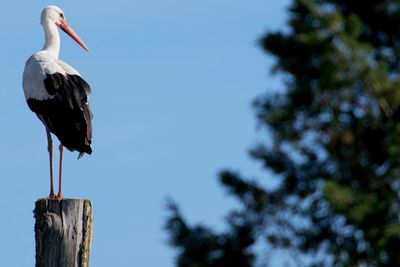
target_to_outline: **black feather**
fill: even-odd
[[[88,95],[90,92],[90,86],[78,75],[65,75],[57,73],[47,75],[44,81],[45,88],[52,98],[44,100],[28,99],[27,102],[30,109],[36,113],[39,118],[50,131],[57,136],[61,143],[68,149],[72,151],[76,150],[80,152],[79,158],[85,153],[92,154],[91,144],[92,132],[92,124],[91,126],[92,116],[88,101]]]

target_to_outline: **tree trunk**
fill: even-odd
[[[36,267],[89,267],[89,255],[92,238],[92,204],[90,200],[80,199],[64,199],[60,200],[46,199],[38,199],[35,204],[34,216],[35,220],[36,260]]]

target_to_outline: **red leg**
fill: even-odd
[[[60,153],[59,170],[59,190],[57,196],[58,199],[62,199],[63,198],[62,191],[62,171],[63,155],[63,146],[64,145],[60,144],[59,149]]]
[[[53,144],[51,136],[50,131],[46,128],[47,139],[48,143],[49,160],[50,166],[50,191],[49,198],[54,199],[56,198],[56,195],[54,193],[54,185],[53,166]]]

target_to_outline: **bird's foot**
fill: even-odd
[[[60,200],[63,199],[63,194],[60,192],[59,192],[56,197],[56,198]]]
[[[47,197],[50,199],[57,199],[57,196],[53,193],[49,193],[51,194]]]

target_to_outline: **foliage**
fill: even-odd
[[[171,215],[167,221],[166,228],[171,234],[171,241],[172,245],[181,248],[180,255],[177,262],[177,266],[188,267],[197,267],[208,266],[213,267],[240,266],[244,267],[248,266],[252,266],[254,255],[248,249],[254,242],[249,225],[243,224],[238,221],[233,219],[230,225],[230,232],[226,234],[216,234],[212,231],[201,225],[193,227],[189,227],[183,219],[178,209],[174,203],[170,201],[169,208]]]
[[[268,33],[260,40],[262,48],[277,59],[274,71],[284,76],[285,88],[258,97],[254,105],[260,125],[268,130],[272,137],[272,145],[259,144],[251,150],[252,157],[263,164],[280,181],[277,188],[266,188],[229,171],[222,172],[220,176],[222,185],[243,204],[243,208],[232,212],[230,216],[240,217],[241,226],[249,231],[244,238],[251,241],[234,255],[229,254],[225,247],[233,247],[233,241],[241,243],[241,240],[227,238],[228,246],[218,247],[210,241],[237,234],[238,229],[232,226],[229,233],[216,234],[204,227],[188,227],[178,212],[173,213],[168,228],[175,247],[180,248],[178,266],[214,266],[208,257],[192,258],[186,252],[189,246],[178,237],[186,230],[186,236],[197,235],[203,243],[207,256],[215,252],[228,257],[241,255],[257,242],[267,242],[271,247],[287,249],[310,257],[304,258],[308,266],[400,266],[400,222],[399,181],[400,131],[400,76],[398,71],[400,55],[400,2],[391,0],[380,1],[330,0],[294,0],[289,10],[290,17],[287,29]],[[172,219],[180,222],[183,228],[171,227]],[[254,266],[254,261],[250,260],[244,265],[223,265],[228,266]]]

